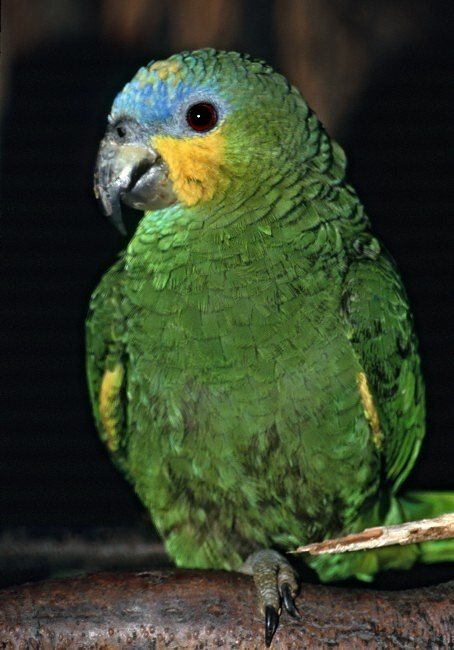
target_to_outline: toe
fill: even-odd
[[[257,588],[260,608],[265,618],[265,639],[267,648],[270,644],[278,624],[282,601],[287,612],[294,618],[299,618],[299,614],[295,606],[294,600],[298,587],[297,575],[288,561],[276,551],[269,549],[265,549],[256,552],[248,558],[243,568],[243,572],[252,574]]]

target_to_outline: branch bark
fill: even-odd
[[[112,649],[130,647],[136,649],[159,648],[264,648],[264,632],[262,618],[256,610],[255,588],[251,578],[237,573],[172,569],[137,573],[101,573],[88,576],[47,581],[4,589],[0,593],[0,638],[3,648],[9,650],[28,647],[38,649],[75,647]],[[454,647],[454,581],[437,586],[396,592],[303,585],[297,603],[303,619],[298,622],[283,614],[272,644],[273,648],[320,648],[335,645],[340,649],[379,647],[425,649]]]

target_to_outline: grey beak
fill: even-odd
[[[174,193],[167,166],[156,150],[146,143],[147,137],[136,123],[125,120],[109,127],[100,145],[96,162],[94,178],[94,191],[104,213],[122,233],[126,234],[121,211],[121,202],[138,210],[151,210],[166,207],[176,202],[177,198]]]

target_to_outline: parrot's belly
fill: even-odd
[[[171,319],[161,323],[162,335],[142,340],[139,335],[129,337],[130,375],[130,429],[129,460],[136,490],[149,510],[158,529],[166,540],[167,550],[178,563],[190,566],[221,566],[234,569],[253,548],[278,545],[287,548],[341,530],[356,517],[365,499],[377,489],[378,455],[360,397],[358,378],[360,370],[342,331],[331,326],[325,337],[320,336],[320,321],[315,329],[309,320],[290,319],[270,331],[238,326],[224,336],[203,336],[203,330]]]

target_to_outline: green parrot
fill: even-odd
[[[170,556],[179,566],[247,571],[255,576],[268,646],[276,627],[281,604],[296,617],[297,574],[283,554],[299,545],[380,525],[433,516],[454,510],[454,492],[396,494],[418,455],[424,433],[425,399],[416,339],[407,297],[393,260],[372,233],[360,200],[345,178],[345,154],[326,132],[297,89],[265,63],[238,53],[206,49],[178,54],[143,67],[115,98],[96,163],[95,191],[105,213],[122,230],[121,203],[145,212],[128,244],[92,295],[86,329],[89,390],[97,427],[114,460],[148,510]],[[415,561],[454,560],[453,540],[308,559],[324,582],[355,576],[368,581],[381,569],[410,567]]]

